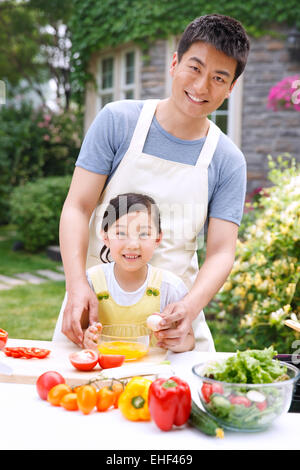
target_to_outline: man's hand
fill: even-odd
[[[62,326],[62,333],[66,335],[69,339],[80,346],[83,346],[83,333],[82,329],[87,327],[91,324],[98,321],[98,298],[90,287],[88,283],[82,283],[72,288],[72,290],[68,291],[68,298],[66,307],[64,312]]]
[[[192,320],[189,314],[188,304],[183,300],[169,304],[165,308],[160,314],[162,318],[160,325],[164,328],[154,333],[158,341],[158,346],[175,352],[191,350],[193,347]]]

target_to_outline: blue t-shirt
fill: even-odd
[[[75,165],[92,172],[108,175],[106,185],[110,179],[128,148],[144,102],[140,100],[123,100],[107,104],[98,114],[88,130]],[[229,221],[240,225],[243,213],[246,189],[246,162],[242,153],[238,148],[222,131],[218,143],[208,169],[208,216]],[[171,135],[162,128],[154,115],[145,143],[143,151],[161,158],[186,164],[195,165],[206,137],[196,140],[184,140]],[[204,228],[207,230],[207,220]]]

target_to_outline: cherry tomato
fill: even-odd
[[[115,393],[110,387],[107,386],[100,389],[97,394],[97,401],[96,405],[98,411],[105,411],[109,409],[110,407],[114,406],[116,398],[116,394]]]
[[[59,384],[61,383],[65,383],[65,379],[64,378],[60,373],[53,371],[48,371],[37,378],[36,384],[37,392],[41,399],[46,400],[47,400],[48,393],[54,386]]]
[[[68,394],[66,393],[71,393],[72,391],[71,387],[64,383],[63,383],[56,385],[50,389],[50,390],[47,397],[47,401],[51,403],[51,405],[56,406],[60,406],[60,403],[64,395]]]
[[[247,397],[241,396],[231,396],[230,398],[230,402],[233,404],[240,405],[244,405],[245,407],[249,407],[251,406],[251,402]]]
[[[214,393],[223,394],[224,392],[223,386],[220,384],[216,383],[204,382],[201,389],[203,398],[206,403],[209,403],[210,401],[210,396]]]
[[[217,383],[212,383],[212,394],[214,393],[223,394],[224,392],[223,386],[221,384]]]
[[[69,357],[70,361],[75,368],[82,371],[87,371],[91,370],[95,367],[98,362],[99,357],[97,352],[91,349],[85,349],[80,351],[72,353]]]
[[[203,398],[206,403],[209,403],[210,399],[210,395],[212,394],[212,388],[211,383],[204,382],[201,389],[202,394]]]
[[[118,408],[118,403],[119,397],[124,390],[124,385],[120,382],[114,382],[111,387],[115,395],[114,406],[114,408]]]
[[[66,393],[62,398],[60,402],[60,405],[65,409],[71,411],[76,411],[78,410],[77,395],[76,393]]]
[[[96,405],[97,401],[97,391],[95,387],[91,385],[86,385],[80,387],[77,393],[77,401],[79,410],[84,414],[88,414],[93,410]]]
[[[4,348],[6,344],[8,338],[8,334],[5,330],[1,329],[0,330],[0,350]]]
[[[259,402],[255,403],[256,407],[261,411],[264,411],[266,409],[267,405],[267,401],[265,399],[263,402]]]
[[[102,369],[112,368],[121,366],[124,363],[125,359],[125,355],[100,355],[99,358],[99,364]]]

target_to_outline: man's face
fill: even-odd
[[[212,45],[202,42],[197,42],[192,45],[183,55],[179,63],[177,53],[174,54],[170,72],[173,79],[171,99],[178,109],[183,113],[191,118],[196,118],[205,117],[221,106],[225,98],[228,98],[233,87],[232,83],[234,78],[237,62],[236,60],[215,49]]]

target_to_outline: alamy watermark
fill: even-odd
[[[291,346],[293,350],[295,350],[292,355],[291,358],[292,363],[296,365],[300,364],[300,340],[294,340]]]
[[[6,103],[6,85],[4,81],[2,80],[0,80],[0,106]]]
[[[292,93],[291,98],[292,103],[298,105],[296,104],[300,104],[300,80],[296,80],[292,82],[291,88],[296,90]]]

